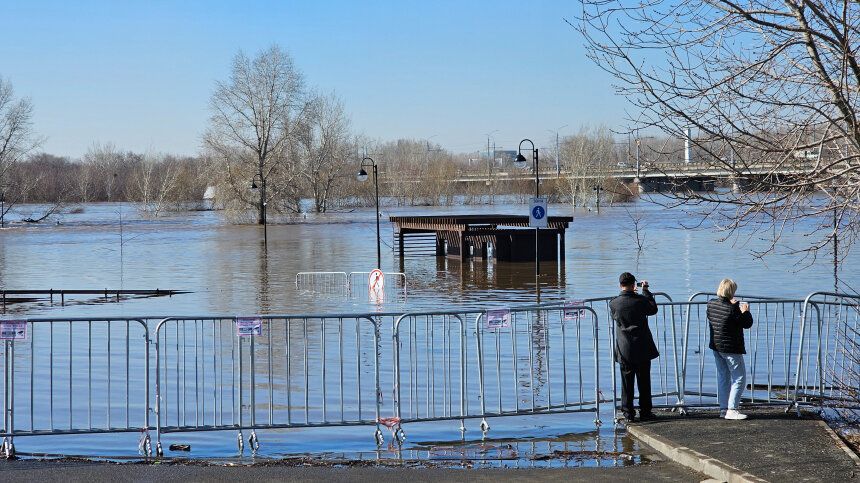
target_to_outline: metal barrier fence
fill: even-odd
[[[371,272],[312,272],[297,272],[296,277],[296,290],[321,294],[348,296],[369,296],[369,276]],[[406,274],[399,272],[388,272],[384,274],[386,281],[383,295],[388,299],[407,295],[407,283]]]
[[[4,408],[2,453],[9,458],[15,454],[13,438],[19,436],[96,433],[141,432],[139,452],[148,454],[151,450],[149,433],[149,338],[145,323],[139,319],[107,318],[70,318],[66,319],[30,319],[18,321],[4,321],[4,365],[3,392]],[[16,334],[8,333],[9,327],[15,327]]]
[[[388,299],[407,295],[407,281],[405,273],[396,272],[384,273],[386,281],[384,289],[384,296]],[[371,272],[350,272],[348,278],[348,291],[350,295],[359,297],[368,296],[370,288],[369,285],[369,276]]]
[[[470,407],[477,405],[472,399],[476,393],[469,385],[469,371],[475,365],[475,353],[469,353],[467,315],[461,313],[439,312],[435,313],[405,314],[397,318],[393,327],[394,408],[395,414],[392,422],[395,437],[401,442],[406,438],[400,424],[411,422],[459,419],[461,435],[465,433],[465,418],[470,415]]]
[[[308,291],[316,293],[347,296],[348,292],[348,277],[346,272],[298,272],[296,275],[296,286],[297,290]]]
[[[760,298],[747,298],[753,318],[753,327],[744,331],[746,352],[745,359],[748,389],[741,401],[746,405],[791,405],[790,394],[793,379],[797,366],[793,364],[793,358],[801,352],[801,318],[803,302],[798,300],[783,300]],[[682,381],[680,406],[717,407],[716,370],[711,349],[709,349],[709,329],[706,315],[707,301],[672,304],[666,308],[685,320],[684,329],[682,372],[685,376]],[[691,376],[693,387],[691,391],[687,384]]]
[[[833,406],[852,411],[860,411],[858,396],[860,385],[860,355],[857,350],[860,346],[860,296],[827,292],[816,292],[807,296],[803,303],[801,339],[799,344],[802,349],[798,354],[794,393],[794,402],[798,408],[804,403],[819,406]]]
[[[332,316],[167,318],[158,324],[155,336],[157,357],[156,372],[157,454],[162,455],[161,438],[162,433],[188,431],[237,430],[239,451],[244,448],[242,430],[250,430],[249,444],[255,452],[258,444],[255,430],[320,426],[377,425],[376,438],[380,443],[379,327],[370,316]]]
[[[465,419],[480,419],[483,432],[490,430],[486,420],[493,417],[592,411],[599,426],[601,405],[619,402],[614,357],[614,326],[605,297],[552,306],[513,307],[499,310],[333,315],[232,317],[170,317],[148,326],[148,318],[34,319],[24,321],[25,340],[0,340],[4,354],[2,453],[14,455],[13,436],[129,432],[141,432],[139,452],[150,455],[150,410],[156,414],[157,454],[162,455],[162,435],[175,432],[237,430],[240,453],[246,440],[255,451],[258,446],[256,429],[350,426],[374,426],[376,441],[382,443],[381,425],[388,426],[400,442],[404,441],[403,423],[455,420],[465,432]],[[755,324],[745,332],[748,383],[744,405],[824,405],[851,407],[857,403],[838,390],[858,376],[857,356],[850,351],[858,342],[860,297],[816,292],[803,301],[748,297]],[[658,302],[658,314],[648,320],[661,357],[651,366],[655,407],[707,407],[716,405],[716,376],[707,336],[706,301]],[[606,396],[606,370],[611,372],[612,398]],[[5,332],[10,321],[3,321],[4,339],[17,338]],[[155,363],[150,358],[153,342]]]
[[[595,425],[600,426],[599,346],[597,313],[591,308],[583,305],[537,309],[508,309],[484,312],[476,317],[474,325],[477,345],[481,428],[485,432],[490,428],[485,417],[562,412],[595,411]],[[585,377],[590,368],[594,377]]]

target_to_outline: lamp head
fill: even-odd
[[[363,181],[367,180],[368,176],[368,174],[364,169],[362,166],[357,176],[358,181]]]
[[[252,183],[250,189],[253,190],[257,190],[258,188],[258,187],[255,182],[255,180],[252,180]]]
[[[526,167],[527,160],[526,159],[521,153],[518,153],[518,154],[515,161],[514,162],[515,167],[521,169]]]

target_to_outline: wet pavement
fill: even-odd
[[[338,467],[281,465],[277,464],[246,466],[202,466],[190,464],[120,464],[73,461],[0,460],[0,475],[4,481],[34,481],[66,483],[70,481],[110,482],[159,481],[258,481],[336,482],[353,481],[394,482],[453,481],[518,481],[613,482],[622,481],[699,482],[706,477],[671,461],[654,461],[644,464],[614,467],[538,468],[514,469],[469,469],[390,467]]]
[[[741,421],[729,421],[718,417],[716,410],[690,411],[685,415],[661,411],[656,420],[631,424],[627,430],[630,435],[660,452],[670,459],[722,481],[860,481],[860,460],[814,412],[803,411],[800,419],[795,411],[785,412],[784,408],[741,411],[750,417]]]

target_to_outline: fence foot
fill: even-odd
[[[480,426],[481,429],[484,434],[490,430],[490,427],[486,420],[487,419],[482,419]]]
[[[406,438],[405,433],[401,427],[398,427],[396,431],[395,430],[394,435],[398,443],[401,444],[405,442]]]
[[[139,445],[139,454],[148,457],[152,455],[152,446],[151,439],[150,435],[147,433],[142,436],[141,441]]]
[[[252,452],[256,453],[259,448],[258,437],[253,429],[249,438],[249,445],[252,450]]]
[[[15,452],[14,445],[11,438],[4,438],[2,442],[2,446],[0,448],[2,452],[6,459],[11,459],[15,458]]]
[[[459,429],[461,433],[461,438],[464,442],[465,440],[465,435],[466,431],[465,422],[464,420],[461,420],[461,424]]]
[[[603,424],[599,417],[600,416],[596,416],[596,419],[593,421],[597,429],[599,429],[602,425]]]
[[[376,444],[381,447],[384,443],[384,438],[382,433],[380,429],[378,427],[375,433],[375,438]]]
[[[158,457],[162,457],[163,455],[163,450],[161,442],[159,440],[156,445],[156,454]]]
[[[239,430],[237,439],[238,445],[238,450],[240,455],[243,454],[244,449],[244,445],[243,436],[241,430],[240,432]]]

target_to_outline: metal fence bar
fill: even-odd
[[[260,335],[237,335],[237,317],[211,317],[167,318],[158,323],[155,333],[157,360],[156,372],[157,402],[157,452],[161,453],[162,435],[173,432],[192,431],[237,430],[240,453],[243,448],[243,431],[250,430],[249,442],[253,451],[259,448],[255,430],[301,427],[363,425],[377,426],[376,439],[381,440],[380,422],[381,415],[379,363],[379,330],[377,322],[367,315],[344,316],[259,316]],[[212,357],[200,357],[193,350],[202,331],[212,333],[211,346],[207,343],[205,349],[216,354]],[[234,388],[232,401],[222,398],[220,406],[205,403],[220,385]],[[238,420],[225,421],[224,415],[229,410]],[[223,364],[229,356],[233,369],[227,371]],[[332,356],[326,346],[337,347],[338,355]],[[186,381],[188,374],[193,374],[194,381]],[[352,388],[346,383],[354,375]]]
[[[407,296],[407,278],[405,273],[399,272],[383,272],[386,280],[385,295],[390,297],[403,296]],[[369,294],[369,284],[368,280],[371,272],[350,272],[348,275],[348,291],[351,296],[362,296]]]
[[[478,362],[480,413],[471,417],[482,417],[481,428],[485,433],[489,428],[486,417],[545,413],[595,411],[595,425],[600,425],[599,413],[600,399],[599,376],[599,342],[597,313],[590,307],[582,305],[573,307],[511,308],[492,314],[492,322],[487,311],[475,317],[475,338]],[[587,360],[584,355],[591,357],[591,369],[595,377],[593,387],[594,399],[571,401],[568,386],[575,385],[575,393],[584,394],[586,382],[581,378],[572,380],[567,377],[574,372],[567,370],[571,360],[576,360],[581,369]],[[510,341],[512,355],[502,358],[501,345]],[[506,392],[501,382],[503,377],[513,382],[513,388]],[[497,409],[491,410],[485,402],[491,398],[498,401]],[[568,318],[565,313],[581,310],[582,317]],[[570,326],[579,328],[583,325],[588,326],[586,331],[570,331]],[[518,360],[528,360],[528,368],[520,368]],[[493,375],[496,383],[494,388],[486,383]],[[574,344],[569,338],[575,333],[579,338]],[[549,357],[558,349],[561,357]],[[576,355],[568,352],[574,347],[578,348]],[[560,397],[553,398],[553,387]],[[586,344],[580,343],[586,337]]]
[[[347,295],[349,290],[349,279],[346,272],[298,272],[296,275],[296,286],[297,290],[308,291],[326,294]]]
[[[798,316],[802,301],[760,297],[748,300],[754,321],[753,326],[745,331],[746,354],[749,389],[743,399],[745,405],[759,405],[770,406],[790,403],[791,380],[795,370],[800,372],[800,365],[792,365],[795,351],[802,351],[804,341],[797,339],[803,331],[803,317]],[[706,316],[707,301],[671,303],[672,308],[666,308],[681,314],[685,320],[683,333],[682,380],[679,407],[697,406],[701,407],[716,406],[716,378],[712,358],[706,356],[710,351],[708,322]],[[696,377],[697,390],[691,392],[685,387],[688,376]],[[696,372],[689,371],[689,357],[694,357]],[[694,400],[688,400],[686,396],[694,396]]]
[[[26,340],[4,340],[4,384],[3,453],[10,457],[14,453],[13,436],[133,432],[141,432],[139,451],[147,455],[151,449],[148,432],[149,420],[149,338],[147,326],[142,319],[124,318],[67,318],[63,319],[26,319]],[[24,378],[24,385],[15,385],[18,377]],[[123,378],[124,384],[114,384],[114,378]],[[48,383],[37,385],[34,381],[46,379]],[[111,330],[116,325],[124,326],[125,330]]]
[[[802,404],[817,406],[832,406],[854,411],[860,410],[855,396],[843,392],[860,386],[860,362],[856,355],[858,325],[860,325],[860,296],[833,292],[814,292],[805,298],[801,315],[800,351],[797,356],[794,393],[792,402],[799,412]],[[815,310],[817,317],[815,322],[810,321],[810,311]]]

